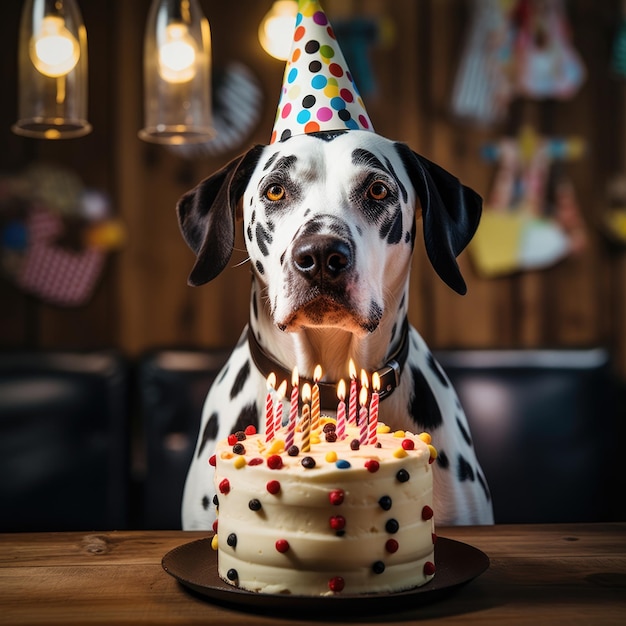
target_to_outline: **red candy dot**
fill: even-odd
[[[339,516],[331,516],[329,520],[330,527],[334,530],[343,530],[346,524],[346,520],[343,516],[337,515]]]
[[[228,494],[230,490],[230,485],[229,480],[226,478],[219,483],[219,491],[224,494]]]
[[[434,533],[432,533],[432,541],[433,545],[436,543],[437,539],[437,535]]]
[[[216,455],[212,455],[209,459],[209,464],[214,467],[216,466]]]
[[[374,473],[378,471],[380,467],[380,465],[378,461],[371,459],[367,461],[366,461],[364,465],[367,470],[371,473]]]
[[[435,458],[436,457],[431,456],[429,459],[428,463],[431,464],[434,462]]]
[[[288,551],[290,547],[288,541],[284,539],[280,539],[275,542],[275,547],[278,552],[283,553],[287,552]]]
[[[385,547],[386,551],[390,553],[394,553],[398,550],[399,546],[398,541],[394,539],[390,539],[386,541]]]
[[[282,458],[278,455],[270,455],[267,460],[267,464],[270,469],[278,469],[282,468],[283,464]]]
[[[403,440],[401,444],[402,448],[406,450],[413,450],[415,445],[413,440],[409,439],[403,439]]]
[[[424,520],[428,520],[432,518],[434,514],[433,509],[429,506],[427,505],[423,507],[422,512],[422,519]]]
[[[248,461],[248,465],[251,466],[259,465],[263,463],[263,459],[258,457],[256,457],[251,459]]]
[[[328,583],[329,589],[334,592],[339,592],[343,590],[345,586],[345,582],[343,578],[339,576],[337,576],[330,579]]]
[[[428,576],[436,574],[435,573],[435,566],[433,562],[428,561],[426,562],[425,562],[423,570],[424,574]]]
[[[248,425],[245,429],[244,431],[247,436],[250,436],[256,434],[256,427],[253,425]]]
[[[270,480],[266,485],[266,490],[271,494],[277,494],[280,490],[280,485],[279,481],[274,480]]]
[[[231,446],[235,445],[238,441],[237,436],[234,434],[229,434],[227,440],[229,445]]]
[[[344,491],[340,489],[330,491],[329,496],[330,503],[333,505],[341,505],[344,500]]]
[[[213,521],[212,528],[214,533],[217,533],[218,529],[218,521],[217,519]]]

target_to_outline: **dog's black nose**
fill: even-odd
[[[293,246],[292,257],[295,268],[303,275],[310,279],[321,278],[327,280],[334,280],[352,266],[352,252],[350,246],[345,240],[331,236],[314,235],[301,237]]]

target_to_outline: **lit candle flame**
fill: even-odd
[[[274,372],[272,372],[268,375],[267,380],[267,386],[268,390],[270,389],[274,389],[276,384],[276,376]]]
[[[367,373],[362,368],[361,373],[361,381],[362,389],[363,387],[367,389],[369,387],[369,383]]]
[[[313,378],[315,382],[319,382],[322,376],[322,370],[321,365],[318,364],[315,368]]]
[[[361,406],[362,407],[366,406],[367,402],[368,394],[368,389],[364,386],[365,387],[361,387],[361,389],[359,393],[359,402]]]
[[[345,400],[346,392],[346,385],[345,380],[341,379],[338,384],[337,391],[337,395],[339,400],[343,401]]]
[[[277,390],[278,399],[281,400],[285,397],[286,393],[287,385],[287,381],[283,380]]]
[[[352,379],[356,379],[357,373],[355,365],[353,360],[351,358],[349,361],[349,370],[350,378]]]
[[[292,371],[292,376],[291,381],[293,386],[297,386],[298,385],[299,377],[298,370],[296,366],[295,365]]]
[[[311,397],[311,387],[309,383],[304,383],[302,386],[302,398],[303,402],[307,402],[310,401]]]
[[[378,392],[380,389],[380,378],[379,373],[375,372],[372,375],[372,387],[374,391]]]

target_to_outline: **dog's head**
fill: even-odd
[[[455,259],[476,231],[481,211],[481,198],[450,174],[409,149],[405,144],[393,142],[371,132],[356,130],[297,136],[270,146],[256,146],[208,178],[182,197],[177,208],[182,235],[198,257],[188,280],[195,286],[212,280],[225,268],[233,249],[239,202],[243,196],[244,237],[253,270],[265,287],[271,316],[278,328],[290,330],[306,326],[334,326],[361,333],[375,330],[391,297],[395,298],[406,282],[416,233],[416,222],[421,213],[426,250],[435,271],[453,289],[462,294],[467,290]]]

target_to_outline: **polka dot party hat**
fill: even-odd
[[[285,140],[294,135],[306,134],[322,131],[356,129],[373,131],[373,127],[326,15],[318,2],[314,0],[299,0],[291,52],[286,65],[282,90],[270,143]]]

